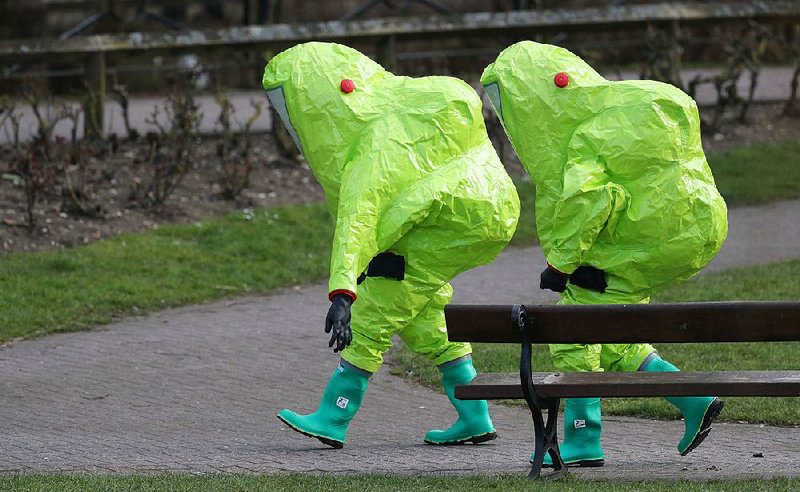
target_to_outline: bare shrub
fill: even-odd
[[[683,38],[677,22],[663,29],[659,29],[648,23],[646,41],[640,74],[640,79],[650,79],[668,83],[682,89],[683,87],[681,76],[681,59],[683,51],[681,45]]]
[[[16,110],[16,106],[13,100],[9,97],[5,95],[0,95],[0,128],[6,132],[15,148],[19,146],[19,118],[13,118]],[[6,126],[8,124],[10,128]]]
[[[191,167],[197,135],[198,126],[202,116],[195,100],[194,74],[188,73],[171,81],[164,108],[166,121],[162,123],[161,110],[157,105],[145,121],[158,130],[147,134],[148,153],[144,160],[135,160],[132,165],[133,171],[136,176],[135,183],[129,198],[136,204],[145,208],[152,208],[163,204],[174,190],[181,182]]]
[[[721,37],[728,40],[723,43],[723,49],[727,55],[726,64],[719,74],[709,77],[696,76],[688,83],[688,92],[691,97],[695,97],[697,86],[704,84],[713,84],[717,97],[712,118],[708,125],[711,132],[716,132],[721,128],[724,114],[729,106],[739,105],[738,121],[746,123],[746,115],[752,103],[761,68],[761,58],[772,35],[768,27],[750,20],[744,31]],[[738,93],[737,82],[746,71],[749,75],[750,81],[747,97],[743,97]]]
[[[68,149],[64,154],[64,184],[62,188],[62,197],[61,211],[73,215],[95,218],[103,216],[103,209],[96,198],[93,187],[102,183],[99,170],[88,165],[90,157],[99,153],[98,149],[102,149],[106,145],[112,145],[99,139],[91,139],[87,137],[83,139],[78,139],[77,132],[82,111],[77,108],[69,108],[65,113],[65,117],[72,124]]]
[[[31,108],[37,123],[37,131],[34,140],[39,152],[48,160],[52,159],[51,150],[54,130],[57,123],[66,117],[67,107],[62,104],[57,104],[54,100],[52,96],[47,90],[41,80],[28,77],[23,84],[22,89],[22,98]]]
[[[36,228],[35,207],[41,196],[47,193],[54,194],[53,189],[57,183],[57,178],[62,169],[60,158],[64,152],[63,139],[53,140],[53,132],[57,123],[66,117],[68,107],[64,105],[57,105],[40,80],[28,78],[23,85],[22,98],[31,108],[37,123],[36,135],[31,141],[22,142],[20,138],[21,114],[16,111],[15,104],[7,97],[3,105],[3,126],[8,123],[13,144],[8,170],[10,175],[16,177],[12,180],[24,190],[27,220],[25,225],[30,232]]]
[[[222,188],[223,197],[227,199],[236,199],[249,184],[249,177],[254,165],[260,159],[252,153],[251,133],[252,126],[260,116],[262,112],[262,107],[256,100],[251,100],[250,104],[253,109],[252,113],[242,126],[240,136],[233,133],[233,116],[236,110],[230,100],[218,90],[214,97],[221,108],[217,123],[221,131],[222,139],[217,148],[217,154],[220,159],[222,175],[220,181]]]
[[[114,82],[111,89],[111,92],[116,98],[121,108],[121,112],[128,140],[135,141],[140,138],[139,132],[131,126],[130,121],[129,108],[130,96],[125,86]]]

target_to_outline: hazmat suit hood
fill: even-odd
[[[432,77],[414,78],[394,75],[357,50],[335,43],[310,42],[298,45],[280,53],[269,62],[264,73],[262,83],[268,96],[324,190],[331,212],[336,215],[343,168],[354,156],[354,151],[368,131],[381,120],[401,116],[420,125],[413,129],[421,132],[413,138],[424,141],[438,125],[460,135],[441,145],[427,151],[425,157],[431,164],[420,162],[421,166],[433,167],[437,163],[443,162],[481,142],[485,134],[479,97],[467,84],[448,77]],[[408,124],[384,135],[388,139],[407,139]]]
[[[727,233],[726,207],[716,188],[701,145],[699,119],[695,101],[674,86],[653,81],[607,81],[578,56],[560,47],[527,41],[510,46],[483,73],[481,80],[523,166],[536,184],[536,220],[540,240],[549,263],[562,272],[570,273],[582,265],[590,265],[612,274],[611,289],[642,292],[642,297],[694,274],[714,257]]]
[[[525,168],[540,186],[551,179],[559,179],[563,170],[564,153],[573,134],[582,123],[610,109],[623,108],[633,111],[636,106],[650,104],[659,100],[674,101],[696,111],[694,100],[673,86],[648,80],[624,81],[608,81],[582,59],[568,50],[557,46],[525,41],[511,46],[502,52],[495,62],[484,70],[481,81]],[[566,75],[565,86],[559,87],[555,78],[560,74]]]
[[[360,131],[369,119],[381,113],[380,100],[374,97],[374,88],[391,75],[383,67],[354,49],[339,44],[321,43],[305,43],[282,52],[270,61],[264,72],[262,83],[270,101],[322,186],[334,211],[338,194],[341,174],[348,148],[357,138]],[[349,94],[342,92],[343,80],[351,80],[356,88]]]
[[[356,297],[358,278],[378,253],[389,252],[402,256],[418,246],[414,240],[405,245],[418,227],[451,232],[445,239],[431,240],[432,233],[420,234],[419,241],[432,250],[443,250],[453,242],[485,242],[494,237],[493,245],[506,244],[517,222],[519,204],[517,195],[487,136],[479,95],[466,83],[453,77],[413,77],[395,76],[358,51],[340,44],[311,42],[292,47],[271,59],[264,72],[263,85],[271,102],[286,125],[324,191],[335,224],[328,293],[346,291]],[[462,258],[452,258],[453,267],[468,268],[477,265]]]
[[[539,183],[558,175],[560,171],[557,156],[553,153],[564,147],[572,132],[581,121],[603,109],[596,104],[595,93],[602,89],[604,80],[593,68],[564,48],[530,42],[524,42],[504,51],[496,61],[485,69],[481,81],[499,118],[510,135],[524,134],[532,138],[511,138],[517,154],[541,156],[534,162],[522,161],[527,171]],[[554,77],[560,73],[565,73],[568,67],[568,93],[554,84]]]

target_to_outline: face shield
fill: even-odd
[[[503,116],[502,105],[500,97],[499,86],[497,82],[492,83],[483,87],[485,90],[496,113],[501,121],[503,121]]]
[[[278,87],[266,91],[267,98],[280,117],[283,123],[300,152],[304,153],[299,139],[295,129],[289,117],[284,95],[283,87]]]

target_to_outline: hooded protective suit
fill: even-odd
[[[331,213],[336,221],[331,260],[329,289],[332,294],[346,292],[358,299],[352,305],[352,344],[343,350],[342,359],[367,372],[377,371],[395,333],[413,350],[426,355],[439,365],[471,353],[470,345],[448,342],[443,309],[453,294],[448,281],[461,272],[492,260],[509,243],[519,216],[519,201],[514,187],[487,137],[478,96],[468,84],[450,77],[414,78],[395,76],[356,50],[338,44],[308,43],[284,51],[268,62],[262,84],[323,188]],[[405,257],[404,280],[370,276],[358,285],[358,278],[376,255],[387,252]]]
[[[560,302],[564,304],[627,303],[648,302],[650,295],[697,273],[719,251],[727,232],[726,206],[716,187],[701,146],[699,119],[696,103],[678,88],[654,81],[607,81],[580,58],[563,48],[531,42],[522,42],[505,49],[494,63],[486,68],[481,80],[521,162],[536,184],[536,222],[541,244],[550,266],[569,275],[582,265],[604,270],[608,284],[605,294],[568,284]],[[653,350],[650,345],[551,345],[557,368],[564,370],[636,370]]]

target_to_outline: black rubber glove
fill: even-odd
[[[405,266],[405,260],[403,256],[390,252],[379,253],[369,264],[367,271],[367,276],[374,277],[380,277],[391,278],[400,281],[404,280]]]
[[[586,289],[604,293],[608,285],[604,271],[591,266],[579,266],[569,277],[570,284],[571,283]]]
[[[352,335],[350,326],[352,298],[349,295],[340,293],[333,296],[329,310],[326,318],[325,333],[331,333],[331,337],[329,343],[329,347],[334,347],[334,352],[340,352],[352,342]]]
[[[368,277],[381,277],[394,279],[400,281],[404,280],[405,268],[405,257],[391,252],[385,252],[379,254],[372,259],[368,265],[367,270],[360,275],[357,280],[358,286]]]
[[[548,289],[560,293],[565,291],[567,282],[569,278],[569,275],[558,271],[548,265],[546,269],[541,272],[540,279],[540,289]]]

